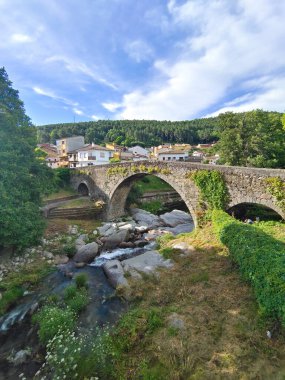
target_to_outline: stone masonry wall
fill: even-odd
[[[88,187],[90,195],[96,199],[101,199],[105,201],[106,205],[106,219],[112,219],[124,214],[125,202],[132,185],[138,178],[148,174],[152,174],[162,179],[173,187],[185,202],[196,224],[196,213],[198,209],[199,195],[199,191],[194,182],[185,177],[191,171],[204,169],[209,170],[217,170],[223,173],[225,179],[227,184],[230,197],[229,208],[240,203],[257,203],[271,208],[285,218],[285,213],[280,209],[271,195],[266,192],[266,188],[264,183],[264,179],[270,177],[279,177],[285,182],[285,170],[277,169],[266,169],[242,167],[233,167],[183,162],[161,162],[145,161],[137,163],[124,163],[89,167],[73,170],[72,181],[73,187],[77,190],[80,183],[84,183]]]

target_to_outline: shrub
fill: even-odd
[[[75,241],[71,241],[67,243],[63,246],[63,252],[70,258],[71,258],[75,255],[76,251]]]
[[[64,299],[67,300],[71,299],[76,296],[77,291],[77,287],[75,285],[71,285],[67,287],[66,287],[64,291]]]
[[[0,300],[0,315],[4,314],[9,308],[12,305],[20,298],[23,296],[24,291],[22,288],[18,287],[13,287],[5,292]]]
[[[88,305],[89,301],[89,299],[87,291],[85,288],[82,288],[77,290],[74,296],[69,298],[65,301],[67,305],[74,313],[78,314]]]
[[[88,277],[85,273],[82,273],[78,274],[75,278],[75,282],[77,287],[80,288],[84,287],[87,288],[88,286],[88,282],[87,284],[88,278]]]
[[[224,212],[220,210],[214,210],[212,214],[213,225],[215,231],[222,243],[228,247],[232,259],[237,263],[244,278],[252,284],[259,306],[261,314],[266,317],[272,317],[280,321],[285,327],[285,245],[264,232],[260,228],[242,223],[234,219]]]
[[[162,202],[158,200],[155,201],[147,202],[145,202],[140,204],[140,208],[153,214],[157,215],[165,210],[164,209]]]
[[[45,344],[56,335],[60,333],[65,333],[72,330],[75,326],[76,321],[74,312],[70,309],[62,309],[56,306],[44,306],[38,313],[33,316],[33,321],[39,323],[39,329],[38,333],[41,343]]]

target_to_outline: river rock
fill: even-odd
[[[87,265],[85,264],[87,263],[81,262],[77,262],[76,264],[75,262],[75,267],[78,268],[82,268]]]
[[[54,256],[51,252],[45,251],[43,251],[43,256],[48,259],[50,260],[54,258]]]
[[[159,268],[165,267],[167,268],[172,267],[173,264],[171,260],[165,260],[158,252],[154,251],[147,251],[147,252],[129,259],[123,260],[121,263],[123,267],[125,272],[129,272],[132,277],[135,270],[138,274],[143,272],[148,274],[154,272]]]
[[[117,224],[115,223],[105,223],[103,226],[99,227],[98,228],[99,234],[102,236],[108,236],[112,235],[117,232]]]
[[[191,232],[194,228],[194,223],[186,223],[184,224],[180,224],[175,227],[171,228],[169,227],[165,229],[174,235],[177,235],[183,233],[187,233]]]
[[[182,330],[185,329],[185,323],[183,319],[176,313],[172,313],[168,318],[168,323],[169,327],[171,327],[178,330]]]
[[[140,209],[136,208],[131,209],[131,211],[134,220],[140,225],[138,226],[142,226],[147,229],[151,228],[155,228],[161,226],[162,224],[158,216],[155,215],[150,213],[150,212]]]
[[[88,235],[86,234],[81,234],[75,241],[76,251],[77,251],[83,246],[86,244],[86,240],[88,239]]]
[[[122,242],[119,244],[119,248],[133,248],[135,247],[135,243],[134,243],[130,241],[128,242]]]
[[[195,252],[196,250],[194,246],[190,245],[185,242],[180,242],[173,245],[173,247],[174,249],[178,249],[184,252],[185,253]]]
[[[54,256],[54,261],[53,259],[54,264],[59,265],[68,263],[69,259],[68,256],[64,255],[58,255]]]
[[[126,230],[120,230],[116,232],[115,232],[111,235],[101,238],[101,240],[104,244],[103,249],[106,250],[114,249],[120,245],[120,243],[127,241],[129,238],[129,232],[126,228]]]
[[[26,349],[28,350],[22,350],[18,351],[15,355],[11,360],[12,363],[17,366],[18,365],[20,365],[26,362],[31,355],[31,354],[30,350]]]
[[[110,260],[103,264],[103,269],[108,279],[113,287],[116,288],[119,286],[129,286],[128,282],[124,276],[124,271],[122,266],[119,260]]]
[[[138,240],[134,242],[135,246],[138,247],[143,247],[148,244],[148,241],[144,240]]]
[[[96,256],[98,252],[98,245],[96,242],[92,242],[81,247],[77,252],[74,257],[74,261],[76,262],[80,262],[89,263],[93,261]]]
[[[72,225],[74,226],[69,226],[68,231],[69,234],[73,235],[77,235],[78,233],[78,226],[76,225]]]
[[[187,213],[183,211],[179,210],[174,210],[170,212],[160,215],[160,219],[163,223],[164,225],[172,227],[175,227],[180,224],[188,224],[193,223],[193,221],[190,215]]]

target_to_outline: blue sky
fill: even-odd
[[[103,119],[138,119],[183,120],[212,115],[229,110],[240,111],[260,108],[285,112],[285,1],[275,0],[88,0],[0,0],[0,66],[5,66],[9,76],[25,104],[27,113],[37,125],[61,122],[83,121]]]

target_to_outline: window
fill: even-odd
[[[104,152],[100,152],[100,158],[105,158],[105,153]]]
[[[87,158],[87,155],[89,154],[85,153],[84,154],[84,158]]]
[[[168,160],[171,160],[171,157],[168,157]]]
[[[163,160],[165,160],[165,157],[163,157]]]
[[[63,144],[61,145],[64,145],[65,141],[63,139],[61,143]]]
[[[65,149],[64,150],[63,148],[62,153],[65,153]]]

